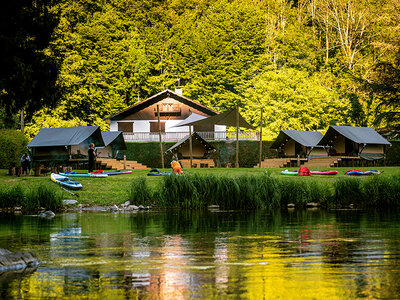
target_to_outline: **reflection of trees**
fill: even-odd
[[[158,294],[159,298],[218,297],[225,298],[239,296],[258,299],[261,295],[274,298],[287,298],[292,296],[321,298],[336,294],[338,298],[369,296],[374,297],[388,297],[398,294],[400,284],[396,282],[400,272],[398,252],[400,238],[398,230],[399,218],[396,212],[333,211],[281,210],[253,211],[173,211],[154,213],[122,214],[69,214],[44,223],[35,218],[15,219],[14,225],[0,220],[0,240],[1,244],[10,243],[37,252],[43,262],[36,272],[18,282],[13,280],[2,294],[17,298],[54,297],[60,296],[94,298],[147,298]]]

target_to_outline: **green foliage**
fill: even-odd
[[[128,195],[128,200],[132,203],[130,204],[139,205],[151,205],[152,203],[153,195],[151,190],[148,186],[147,181],[144,177],[139,177],[133,181],[130,188]]]
[[[33,136],[41,127],[87,125],[98,125],[107,129],[104,118],[167,88],[173,88],[179,77],[184,88],[184,95],[221,112],[239,103],[246,120],[259,127],[259,108],[264,107],[265,135],[272,140],[281,129],[313,130],[326,128],[329,124],[364,125],[378,124],[384,126],[399,123],[399,28],[400,11],[393,1],[316,1],[190,0],[170,1],[130,0],[78,1],[66,0],[45,2],[41,1],[14,4],[13,8],[15,13],[3,12],[6,25],[10,25],[11,16],[19,21],[5,30],[7,46],[1,49],[6,67],[2,68],[0,102],[7,105],[6,116],[12,110],[20,109],[27,102],[35,105],[36,115],[28,110],[28,135]],[[55,77],[60,90],[56,109],[49,109],[55,97]],[[29,20],[35,12],[41,17],[33,19],[40,26],[29,28]],[[27,14],[19,14],[23,7]],[[60,64],[60,69],[54,68],[55,63]],[[147,164],[156,166],[149,160]]]
[[[126,143],[128,149],[122,153],[126,154],[128,160],[135,160],[151,168],[160,168],[161,166],[160,150],[159,143],[155,142],[151,142],[147,143]],[[233,164],[235,163],[235,156],[236,146],[234,142],[226,142],[217,141],[209,143],[217,149],[210,156],[215,162],[216,166],[225,167],[228,163]],[[259,141],[239,141],[239,165],[242,167],[252,167],[258,164],[259,156],[255,153],[259,153]],[[276,151],[269,148],[272,142],[264,141],[263,144],[263,159],[268,158],[276,158]],[[169,154],[164,156],[165,168],[169,168],[169,163],[173,157]],[[165,150],[171,147],[175,143],[163,143],[163,149]]]
[[[0,208],[12,208],[16,206],[22,206],[24,211],[31,211],[39,209],[41,207],[52,210],[56,210],[62,207],[62,192],[54,186],[46,184],[41,184],[41,185],[34,187],[30,189],[25,188],[20,185],[13,186],[12,188],[6,189],[0,189]]]
[[[199,195],[198,191],[192,181],[188,176],[183,176],[172,175],[168,176],[163,176],[163,185],[160,190],[159,194],[160,198],[160,202],[166,207],[193,208],[200,207],[201,203],[199,200]]]
[[[250,119],[257,120],[259,113],[260,107],[263,107],[264,113],[264,124],[268,124],[265,129],[266,132],[270,137],[278,135],[279,131],[284,129],[303,130],[315,130],[327,128],[331,120],[335,119],[340,124],[344,121],[342,112],[348,104],[346,100],[339,100],[338,96],[331,89],[323,80],[314,76],[309,76],[306,72],[293,69],[283,69],[279,71],[268,71],[255,78],[251,83],[252,87],[248,90],[247,95],[248,100],[244,114]]]
[[[361,181],[359,178],[340,178],[334,182],[334,192],[335,190],[333,201],[334,205],[338,206],[343,205],[348,205],[358,203],[360,199],[364,200],[363,197]]]
[[[9,169],[10,165],[15,164],[16,166],[20,166],[20,161],[21,157],[26,151],[27,140],[25,136],[20,131],[8,129],[0,129],[0,168],[5,169]]]

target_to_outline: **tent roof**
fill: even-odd
[[[142,110],[149,106],[154,104],[166,98],[172,98],[176,100],[194,108],[210,116],[218,114],[219,113],[201,104],[181,95],[174,92],[167,89],[142,101],[115,114],[111,115],[104,119],[105,120],[109,119],[112,120],[120,120],[132,114]]]
[[[370,127],[363,127],[341,126],[331,125],[325,135],[318,144],[321,145],[327,145],[332,138],[338,134],[342,135],[352,141],[356,143],[363,144],[376,144],[391,145],[389,142],[373,129]]]
[[[203,119],[185,124],[185,126],[198,125],[207,125],[211,124],[218,125],[223,125],[236,127],[236,113],[237,109],[238,108],[234,107],[229,110],[225,112]],[[240,127],[251,129],[255,129],[242,117],[239,113],[239,127]]]
[[[187,124],[201,120],[207,118],[206,116],[201,115],[194,113],[191,114],[191,115],[184,120],[173,126],[170,128],[175,127],[188,126]]]
[[[113,146],[118,146],[119,150],[125,150],[127,149],[123,135],[123,132],[121,131],[102,131],[101,134],[104,141],[104,145],[107,146],[111,144],[115,145]]]
[[[192,133],[192,138],[196,139],[197,140],[202,144],[203,144],[206,150],[209,151],[216,149],[212,145],[207,142],[199,135],[195,132]],[[167,154],[168,152],[172,152],[177,148],[182,145],[189,140],[190,136],[191,135],[188,135],[186,136],[171,147],[163,153]]]
[[[29,148],[38,147],[61,146],[65,146],[78,145],[84,141],[88,139],[90,143],[93,142],[97,146],[104,146],[104,143],[99,126],[81,126],[79,127],[50,128],[42,128],[36,136],[32,140],[28,145]]]
[[[287,130],[281,130],[281,131],[274,143],[270,146],[270,148],[275,149],[279,148],[281,145],[285,143],[288,137],[292,139],[298,143],[306,147],[313,147],[317,146],[318,142],[323,138],[323,134],[319,132],[309,131]]]

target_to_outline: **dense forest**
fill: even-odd
[[[384,127],[400,123],[399,93],[400,67],[400,0],[153,0],[21,0],[1,11],[1,62],[7,68],[2,68],[0,82],[0,127],[17,126],[21,110],[25,111],[26,133],[32,136],[42,127],[52,127],[86,125],[99,125],[104,129],[108,128],[103,118],[165,89],[174,89],[179,79],[185,96],[219,111],[223,111],[238,103],[244,117],[257,128],[260,123],[260,107],[264,110],[264,131],[267,138],[275,137],[281,129],[315,130],[327,128],[329,124]]]

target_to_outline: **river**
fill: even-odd
[[[34,251],[40,260],[38,268],[31,274],[10,276],[0,273],[0,298],[15,299],[63,298],[68,299],[239,299],[315,299],[400,298],[400,213],[394,210],[295,210],[223,211],[218,210],[196,211],[169,210],[160,212],[114,213],[74,212],[57,214],[55,218],[48,220],[34,216],[0,214],[0,247],[13,251]]]

